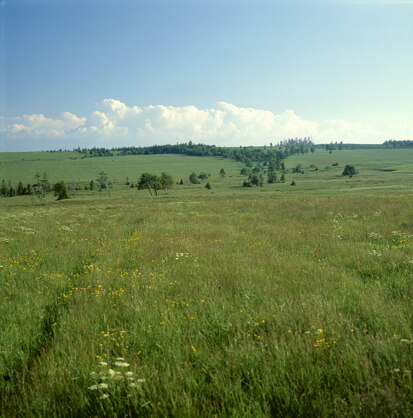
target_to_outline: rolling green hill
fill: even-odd
[[[87,158],[82,158],[81,154],[74,152],[34,152],[32,153],[0,153],[0,179],[10,180],[14,182],[21,181],[25,183],[33,182],[36,172],[47,173],[49,181],[53,182],[60,181],[89,181],[96,178],[101,171],[105,171],[110,179],[126,179],[124,178],[136,179],[144,172],[151,172],[158,175],[163,171],[170,172],[175,178],[187,178],[192,171],[199,172],[204,171],[211,174],[218,174],[220,169],[224,168],[229,175],[238,174],[242,164],[227,159],[210,157],[195,157],[169,154],[155,155],[122,156]]]

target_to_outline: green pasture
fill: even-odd
[[[413,184],[407,150],[342,150],[330,154],[318,149],[315,154],[296,155],[287,159],[287,182],[242,188],[241,164],[219,159],[162,155],[158,156],[118,157],[67,160],[84,168],[86,174],[77,177],[87,181],[103,170],[120,179],[145,171],[156,173],[168,170],[177,181],[183,176],[185,183],[155,197],[119,182],[113,186],[110,196],[104,192],[80,190],[69,200],[58,201],[50,194],[43,203],[27,196],[0,198],[0,416],[155,416],[204,417],[219,416],[262,417],[266,416],[411,417],[413,412],[413,210]],[[43,168],[27,165],[25,173],[48,172],[50,180],[77,180],[69,176],[59,177],[59,161],[47,153],[34,153],[21,158],[45,157]],[[211,191],[187,181],[191,171],[210,173]],[[360,173],[350,179],[340,176],[345,164],[354,164]],[[1,154],[2,167],[11,167],[12,156]],[[304,175],[290,172],[297,164],[303,164]],[[224,179],[217,174],[222,167],[228,173]],[[380,167],[397,171],[379,171]]]
[[[199,173],[204,170],[207,174],[218,174],[222,167],[230,175],[240,172],[241,165],[231,160],[209,157],[196,157],[164,154],[159,155],[118,156],[108,157],[82,158],[81,154],[70,152],[36,152],[32,153],[0,153],[0,182],[4,177],[6,181],[10,180],[14,183],[20,181],[24,183],[34,182],[34,175],[38,172],[42,174],[46,172],[50,182],[65,181],[89,181],[96,178],[101,171],[106,172],[111,180],[123,180],[127,177],[135,181],[143,172],[150,172],[158,175],[164,171],[169,172],[178,179],[183,178],[187,180],[192,171]]]

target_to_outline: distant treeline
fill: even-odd
[[[96,157],[136,155],[173,154],[178,154],[192,156],[210,156],[226,158],[246,163],[251,162],[269,162],[273,160],[282,160],[293,154],[299,153],[314,152],[315,148],[314,143],[308,138],[297,138],[284,141],[274,146],[271,142],[270,146],[256,147],[219,147],[214,145],[196,144],[191,141],[187,143],[172,145],[157,145],[145,147],[124,147],[108,149],[106,148],[78,148],[73,151],[83,154],[84,158]]]
[[[396,148],[413,148],[413,140],[398,140],[400,141],[394,140],[389,140],[384,142],[384,146],[387,148],[391,148],[389,147]]]

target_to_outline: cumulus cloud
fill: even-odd
[[[69,112],[63,112],[60,119],[48,118],[42,114],[38,114],[26,115],[18,117],[9,118],[1,117],[2,127],[0,131],[7,137],[12,138],[25,138],[29,137],[36,138],[59,138],[64,136],[73,131],[77,131],[81,126],[85,125],[87,119],[84,117],[79,117]]]
[[[286,110],[278,114],[269,111],[247,107],[241,107],[225,102],[218,102],[213,108],[201,109],[195,106],[176,106],[150,105],[145,107],[129,106],[116,99],[105,99],[98,108],[87,118],[67,112],[61,114],[60,118],[53,119],[40,114],[26,115],[12,118],[2,117],[0,132],[7,141],[46,139],[55,140],[55,147],[59,147],[59,140],[72,141],[83,146],[110,146],[158,144],[192,140],[198,142],[221,145],[260,145],[292,137],[311,136],[317,142],[343,141],[348,142],[380,142],[380,134],[370,127],[337,119],[320,122],[306,120],[295,114],[293,110]],[[50,141],[44,147],[51,148]]]

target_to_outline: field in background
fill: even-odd
[[[34,175],[38,172],[42,174],[47,173],[49,181],[54,182],[63,180],[67,182],[74,181],[88,182],[92,179],[96,179],[101,171],[105,171],[111,180],[124,180],[128,177],[135,182],[143,172],[150,172],[158,175],[164,171],[169,172],[178,179],[183,178],[187,180],[192,171],[218,174],[225,161],[225,169],[229,175],[238,174],[242,165],[233,161],[210,157],[195,157],[169,154],[157,155],[120,156],[106,157],[83,158],[80,154],[72,152],[37,152],[32,154],[28,153],[0,153],[0,182],[3,178],[15,182],[22,181],[23,183],[34,182]]]
[[[413,265],[413,203],[412,152],[408,150],[318,151],[314,154],[296,155],[285,160],[288,169],[302,163],[304,174],[287,173],[287,182],[243,189],[239,163],[221,159],[175,156],[114,157],[72,160],[88,169],[78,179],[91,180],[103,169],[111,176],[136,178],[128,170],[141,171],[134,164],[150,172],[169,171],[177,181],[183,176],[186,185],[174,187],[168,194],[151,197],[147,191],[132,190],[122,183],[114,185],[110,199],[104,193],[84,191],[71,200],[57,202],[50,195],[45,203],[32,203],[29,196],[0,199],[0,212],[0,410],[2,415],[91,415],[260,416],[279,415],[286,416],[410,416],[413,410],[413,328],[412,283]],[[50,161],[38,166],[28,164],[20,173],[47,172],[51,181],[74,178],[58,176],[59,162]],[[191,171],[211,173],[212,191],[201,185],[189,185],[187,179]],[[351,179],[340,176],[345,164],[355,164],[360,173]],[[10,173],[2,153],[2,174]],[[221,167],[228,173],[224,179],[218,178]],[[157,171],[155,161],[164,161]]]

